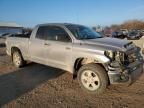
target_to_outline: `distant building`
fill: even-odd
[[[98,32],[102,32],[103,30],[102,26],[98,25],[96,28],[97,33]]]
[[[93,29],[94,30],[97,32],[102,32],[103,30],[102,26],[98,25],[99,26],[94,26]]]
[[[23,27],[15,23],[10,23],[0,22],[0,36],[1,36],[5,34],[11,34],[18,33],[22,33],[22,29]]]

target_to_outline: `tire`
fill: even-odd
[[[12,57],[13,63],[16,67],[20,68],[20,67],[24,66],[25,62],[20,51],[18,50],[17,50],[13,52]]]
[[[103,69],[100,65],[96,64],[88,64],[83,66],[79,69],[78,74],[78,80],[81,87],[83,89],[89,93],[95,94],[98,95],[104,92],[108,85],[108,76],[104,68]]]

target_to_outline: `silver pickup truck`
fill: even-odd
[[[80,85],[85,90],[90,93],[100,94],[104,91],[109,84],[130,84],[134,82],[140,76],[143,71],[143,64],[136,55],[140,54],[137,51],[137,47],[131,42],[124,40],[117,39],[113,38],[102,37],[102,36],[91,29],[87,27],[80,25],[73,24],[69,24],[63,23],[65,24],[45,24],[37,25],[32,32],[31,36],[27,36],[7,37],[6,42],[7,54],[11,56],[13,62],[16,67],[21,67],[27,62],[25,61],[30,61],[46,65],[53,67],[62,69],[68,71],[73,74],[74,78],[77,77]]]

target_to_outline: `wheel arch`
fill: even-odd
[[[104,65],[106,64],[100,61],[95,60],[97,59],[84,57],[80,57],[76,59],[75,58],[73,69],[73,78],[76,78],[77,76],[78,70],[84,65],[93,63],[94,64],[98,64],[99,65],[106,70],[107,70],[106,66]]]
[[[14,51],[19,51],[22,57],[23,57],[21,51],[18,47],[14,46],[12,47],[11,48],[11,57],[13,55]],[[12,59],[13,61],[13,56]]]

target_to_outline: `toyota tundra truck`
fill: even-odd
[[[137,48],[134,43],[119,39],[107,37],[103,37],[99,34],[91,29],[91,28],[76,24],[60,23],[42,24],[36,26],[33,30],[30,36],[18,36],[8,37],[6,40],[6,50],[8,55],[11,56],[13,62],[16,67],[21,67],[25,65],[26,61],[30,61],[45,65],[52,67],[58,68],[69,72],[73,74],[74,78],[77,78],[80,85],[83,89],[90,93],[100,94],[104,92],[107,87],[111,84],[131,84],[137,80],[141,75],[143,71],[143,64],[137,55],[141,54],[137,51]]]

